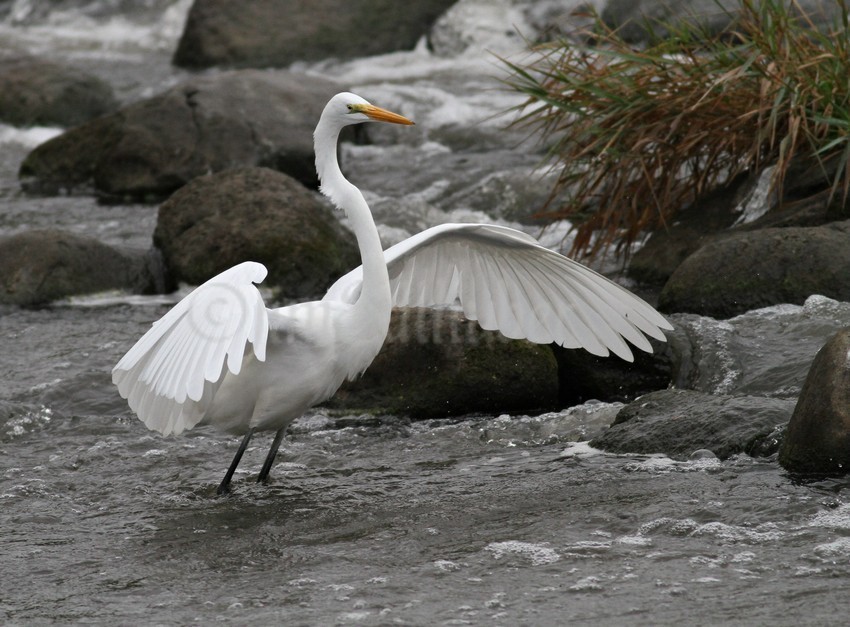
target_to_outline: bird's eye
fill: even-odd
[[[353,105],[349,104],[348,103],[347,108],[348,110],[353,112],[354,110]]]

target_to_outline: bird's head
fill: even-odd
[[[405,117],[373,105],[361,97],[349,92],[343,92],[334,96],[327,104],[323,116],[332,116],[336,118],[341,126],[345,126],[370,121],[376,121],[407,125],[414,125],[412,121]]]

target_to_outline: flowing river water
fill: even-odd
[[[596,451],[584,443],[611,422],[619,406],[595,402],[540,416],[491,416],[414,423],[394,416],[331,416],[319,409],[295,423],[267,487],[253,482],[270,441],[255,437],[236,475],[232,497],[216,498],[215,489],[239,442],[203,427],[172,439],[145,430],[110,383],[109,370],[137,337],[174,302],[175,296],[139,297],[112,294],[69,301],[38,310],[0,308],[0,622],[7,624],[241,624],[473,625],[656,624],[824,625],[844,622],[850,578],[850,508],[847,478],[800,482],[787,475],[772,458],[678,461],[662,456],[619,456]],[[704,344],[698,387],[704,391],[794,398],[816,349],[837,329],[850,324],[850,305],[813,297],[805,306],[777,306],[727,321],[681,316]],[[399,211],[383,213],[383,234],[389,238],[440,221],[478,215],[479,206],[447,206],[471,191],[482,172],[518,171],[538,157],[496,150],[465,159],[434,139],[415,146],[346,148],[357,153],[356,182],[366,189],[380,219],[380,206],[396,204]],[[31,25],[3,24],[0,35],[3,45],[69,59],[111,80],[127,101],[178,81],[181,74],[168,66],[168,54],[188,2],[179,2],[157,21],[106,20],[98,37],[80,15]],[[481,107],[490,115],[515,101],[503,92],[461,88],[491,62],[482,57],[434,58],[422,50],[370,60],[305,68],[346,77],[378,102],[414,99],[423,126],[463,122]],[[16,169],[28,150],[57,130],[0,128],[0,236],[47,225],[95,235],[110,244],[146,249],[155,223],[155,206],[100,206],[91,197],[31,198],[19,193]],[[416,170],[416,177],[401,180],[386,161]],[[499,125],[484,119],[482,135]],[[422,155],[437,155],[420,168]],[[432,164],[449,160],[443,172]]]

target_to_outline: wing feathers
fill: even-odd
[[[449,304],[458,299],[466,318],[477,320],[482,329],[497,330],[510,338],[525,338],[540,343],[554,342],[570,348],[582,347],[597,355],[608,355],[610,351],[629,361],[634,358],[628,343],[649,353],[653,349],[646,336],[664,341],[663,329],[671,329],[669,323],[648,304],[622,287],[586,267],[541,246],[530,236],[506,227],[480,224],[445,224],[427,230],[385,251],[394,304],[398,306],[423,306]],[[358,268],[341,278],[328,292],[325,299],[355,302],[359,296],[363,270]]]
[[[197,424],[205,413],[226,370],[238,375],[241,369],[247,345],[251,342],[256,358],[264,361],[269,325],[268,312],[259,293],[253,283],[262,281],[267,273],[265,267],[258,263],[246,262],[217,275],[193,291],[157,322],[127,353],[114,368],[112,375],[121,395],[128,399],[130,406],[149,427],[165,434],[178,433]]]

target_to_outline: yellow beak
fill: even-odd
[[[368,116],[371,120],[406,125],[413,125],[414,122],[405,117],[373,105],[363,105],[360,109],[361,112]]]

